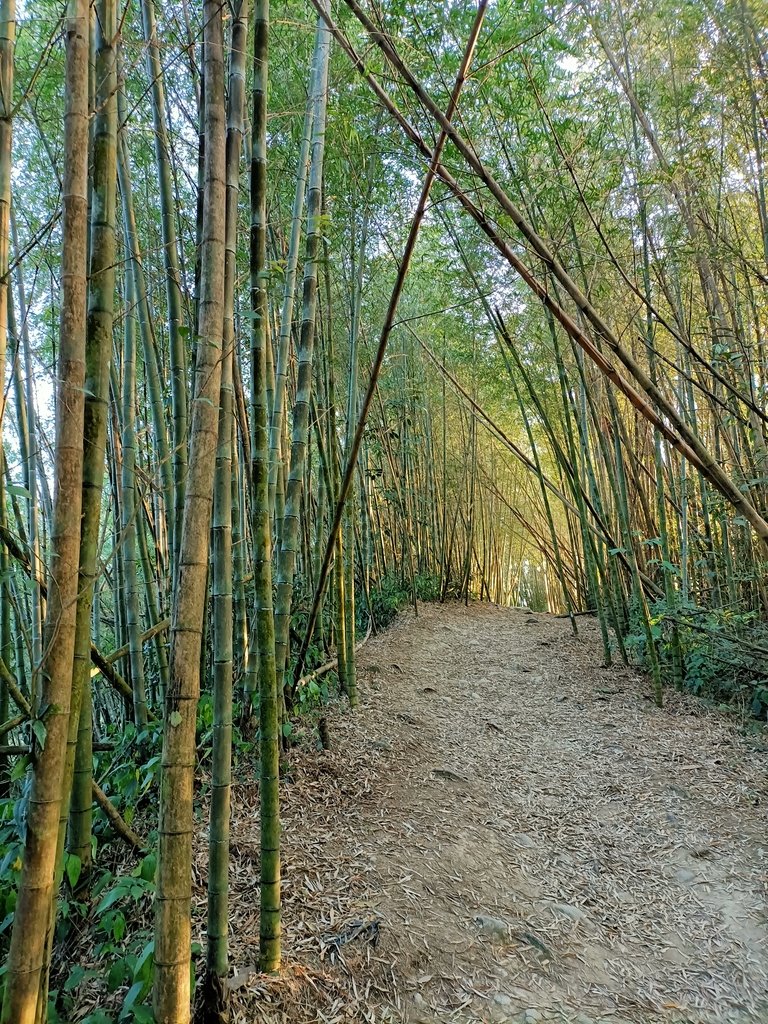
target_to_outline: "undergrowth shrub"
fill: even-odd
[[[107,729],[105,737],[115,745],[95,755],[94,776],[128,825],[135,825],[147,844],[144,854],[130,850],[116,837],[107,819],[98,811],[93,815],[92,862],[87,879],[78,856],[65,852],[63,866],[64,881],[59,894],[55,946],[58,952],[52,964],[48,1017],[50,1024],[69,1024],[76,1009],[91,1005],[94,1010],[76,1018],[83,1024],[151,1024],[154,1019],[149,1004],[153,962],[152,919],[156,863],[156,808],[160,773],[161,723],[153,722],[139,730],[130,722]],[[0,799],[0,961],[7,955],[23,855],[30,772],[30,756],[17,759],[6,781],[6,796]],[[212,734],[212,702],[209,694],[202,695],[198,712],[198,752],[203,765],[209,757]],[[249,750],[236,728],[233,739],[236,755]],[[193,944],[193,970],[200,957],[201,945]],[[3,982],[0,968],[0,1001]]]
[[[760,621],[757,611],[735,612],[729,609],[707,609],[691,604],[678,603],[671,611],[666,602],[661,599],[649,605],[651,631],[666,679],[672,676],[672,628],[677,625],[683,665],[683,685],[686,690],[698,696],[723,703],[737,703],[746,707],[753,716],[764,718],[768,709],[768,626]],[[630,613],[629,633],[624,639],[625,649],[640,666],[647,667],[647,643],[637,610],[634,606]]]
[[[376,628],[381,630],[391,623],[399,612],[412,601],[413,594],[409,581],[404,581],[399,575],[391,574],[372,585],[370,593],[371,609]],[[418,574],[413,581],[417,599],[424,602],[437,601],[440,596],[440,586],[438,577],[427,574]],[[358,600],[359,624],[361,628],[367,628],[368,612],[365,603]]]

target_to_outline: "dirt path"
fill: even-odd
[[[253,868],[257,841],[252,794],[241,786],[235,829],[236,955],[243,971],[236,980],[236,1020],[469,1022],[650,1024],[659,1021],[691,1024],[768,1022],[768,875],[766,747],[742,736],[732,718],[705,712],[692,700],[671,695],[661,712],[647,698],[647,683],[626,669],[601,670],[598,634],[590,619],[580,619],[580,638],[572,638],[568,620],[481,605],[425,606],[416,620],[408,613],[388,633],[371,641],[360,655],[362,709],[353,715],[340,706],[328,715],[334,751],[292,754],[285,804],[286,972],[273,982],[248,973],[258,943]]]

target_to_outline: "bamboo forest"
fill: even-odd
[[[768,1024],[768,6],[757,0],[0,0],[0,1024]]]

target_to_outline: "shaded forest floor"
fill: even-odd
[[[694,699],[669,694],[663,711],[650,703],[647,682],[626,668],[601,669],[596,624],[582,617],[576,639],[567,620],[484,605],[423,606],[415,620],[411,611],[359,653],[362,708],[350,714],[341,703],[328,709],[332,751],[294,750],[284,790],[285,911],[285,972],[274,980],[252,973],[258,946],[258,849],[257,792],[243,783],[236,789],[233,828],[233,1021],[377,1021],[649,1024],[656,1021],[743,1024],[768,1021],[768,877],[766,741],[745,735],[735,716],[706,710]]]

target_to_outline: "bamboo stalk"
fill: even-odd
[[[245,100],[246,55],[249,11],[248,0],[240,0],[232,27],[227,120],[225,268],[224,283],[224,334],[213,515],[213,584],[214,706],[211,803],[209,831],[209,860],[206,975],[204,996],[207,1013],[213,1018],[226,1012],[226,988],[223,982],[228,969],[229,892],[229,854],[232,757],[233,676],[232,443],[233,429],[233,370],[235,335],[234,310],[239,179]]]
[[[169,682],[165,705],[154,933],[155,937],[153,1003],[157,1024],[187,1024],[190,1018],[191,892],[196,709],[200,690],[200,665],[205,606],[220,389],[224,299],[225,225],[225,148],[226,134],[222,8],[213,0],[206,0],[204,7],[205,128],[205,170],[198,339],[181,546],[172,618]]]
[[[270,450],[269,429],[267,345],[268,298],[266,269],[267,97],[270,14],[269,0],[257,0],[254,7],[253,78],[253,131],[251,161],[251,236],[250,269],[252,326],[251,335],[252,395],[252,477],[253,495],[252,526],[259,692],[260,796],[261,832],[259,952],[262,970],[273,971],[279,969],[281,952],[281,908],[279,778],[279,675],[276,664],[276,625],[272,602],[272,543],[269,492]]]
[[[66,750],[74,655],[78,584],[83,461],[82,439],[85,377],[88,117],[88,6],[85,0],[73,0],[68,11],[66,34],[65,145],[63,200],[62,296],[57,399],[58,416],[55,459],[57,485],[51,543],[49,594],[44,633],[44,651],[42,667],[42,709],[45,715],[46,743],[37,755],[30,796],[24,857],[12,931],[0,1020],[5,1024],[35,1024],[42,983],[47,975],[46,930],[40,923],[47,922],[54,894],[53,885]],[[42,984],[42,1015],[47,1011],[47,985]]]

